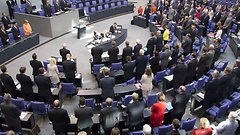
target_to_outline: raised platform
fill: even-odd
[[[57,37],[66,33],[72,30],[75,25],[79,24],[79,19],[78,10],[72,10],[70,11],[69,11],[59,15],[50,17],[39,16],[30,14],[20,13],[14,13],[15,17],[15,21],[16,20],[18,24],[22,24],[26,19],[28,20],[33,30],[34,31],[39,33],[40,35],[50,37],[52,38]]]
[[[0,64],[2,64],[7,61],[8,61],[25,51],[39,44],[39,34],[37,33],[35,33],[29,36],[30,37],[25,37],[25,38],[17,42],[16,42],[13,44],[5,46],[2,49],[1,47],[0,54]]]

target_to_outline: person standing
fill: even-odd
[[[7,75],[7,69],[5,65],[4,65],[0,67],[2,68],[1,69],[2,73],[0,74],[0,78],[3,84],[3,88],[5,93],[8,93],[12,95],[12,97],[16,98],[15,97],[16,86],[12,78],[8,73]]]
[[[136,41],[137,45],[134,46],[134,51],[133,49],[134,57],[135,61],[139,55],[140,48],[141,50],[142,48],[142,44],[140,44],[140,40],[138,38]]]
[[[75,76],[76,70],[76,66],[75,61],[74,63],[71,59],[71,55],[69,54],[67,54],[66,57],[67,59],[66,60],[62,62],[63,68],[65,75],[67,84],[68,83],[75,83]]]
[[[117,27],[117,23],[115,22],[114,21],[113,25],[110,26],[110,28],[109,32],[113,33],[112,34],[116,33]]]
[[[30,64],[33,70],[32,74],[35,79],[35,76],[39,75],[39,68],[43,67],[42,63],[41,62],[37,60],[37,55],[34,53],[33,52],[32,59],[34,59],[30,61]]]
[[[165,95],[161,92],[158,95],[158,102],[154,103],[151,108],[150,123],[151,127],[157,127],[162,125],[164,118],[164,112],[166,109]]]
[[[135,62],[136,67],[135,78],[136,80],[140,80],[142,76],[143,75],[146,68],[146,67],[148,60],[147,56],[144,55],[144,50],[141,49],[139,52],[139,56],[137,58]]]
[[[52,11],[51,6],[48,1],[49,0],[46,0],[46,3],[44,7],[45,16],[47,17],[51,17],[52,15]]]
[[[103,49],[102,47],[98,46],[98,44],[95,44],[97,45],[92,48],[91,49],[91,54],[93,58],[93,62],[94,64],[98,64],[102,63],[102,59]]]
[[[23,26],[22,26],[24,31],[24,35],[27,36],[31,35],[32,34],[32,30],[31,26],[28,21],[29,20],[24,20]]]
[[[127,61],[128,62],[123,65],[123,69],[122,69],[124,72],[123,78],[124,82],[126,82],[134,77],[134,73],[135,63],[130,60],[132,60],[130,56],[127,56],[127,58],[126,56]]]
[[[153,56],[153,52],[155,47],[156,41],[153,31],[152,33],[151,31],[150,35],[150,39],[148,41],[146,46],[147,50],[147,54],[151,56]]]
[[[163,36],[161,32],[162,31],[157,31],[156,45],[156,50],[159,52],[161,52],[163,47]]]
[[[112,47],[108,49],[109,61],[110,64],[113,63],[117,62],[118,60],[119,49],[116,45],[116,42],[114,41],[112,41],[111,45],[112,43]]]
[[[187,74],[187,70],[188,68],[186,64],[184,62],[184,58],[180,58],[180,61],[176,66],[173,71],[173,88],[174,90],[178,89],[180,85],[183,85],[186,79]]]
[[[169,57],[171,56],[171,52],[169,48],[170,48],[169,45],[166,45],[165,44],[163,53],[160,58],[161,62],[161,70],[163,70],[167,69],[169,62]]]
[[[160,71],[160,67],[159,62],[160,61],[159,52],[157,51],[154,52],[154,57],[152,57],[149,61],[151,69],[154,75],[156,75],[157,72]]]
[[[20,70],[20,74],[17,74],[16,77],[19,82],[21,86],[21,93],[23,94],[24,98],[24,100],[29,101],[33,101],[34,99],[33,90],[32,85],[33,87],[33,83],[31,79],[28,75],[25,74],[26,70],[26,67],[20,67],[19,72]]]
[[[47,66],[48,77],[49,76],[51,81],[54,85],[59,86],[60,82],[59,76],[59,72],[57,67],[55,58],[51,58],[50,61],[50,62]]]
[[[14,19],[14,12],[13,14],[14,10],[14,6],[16,5],[14,1],[12,0],[7,0],[6,3],[8,7],[9,14],[11,19]]]
[[[192,53],[191,55],[191,59],[189,63],[188,62],[188,67],[187,71],[186,82],[185,80],[186,84],[193,83],[191,82],[195,79],[196,75],[196,71],[198,62],[198,58],[197,60],[195,53]]]
[[[68,135],[67,130],[67,129],[68,124],[70,124],[70,119],[68,115],[67,110],[66,110],[62,108],[61,107],[60,101],[59,100],[55,100],[53,103],[53,108],[48,112],[49,120],[52,122],[53,126],[53,130],[55,131],[55,135]]]
[[[99,86],[102,90],[101,97],[102,97],[102,101],[106,101],[104,100],[109,97],[110,98],[114,99],[114,90],[115,82],[115,78],[108,76],[110,75],[110,71],[109,70],[105,70],[104,73],[104,78],[101,78],[99,82]]]
[[[133,47],[129,46],[129,42],[127,40],[125,43],[126,47],[124,49],[123,47],[122,56],[122,64],[123,66],[126,62],[127,64],[127,56],[130,56],[131,58],[132,54],[132,48]]]
[[[62,47],[63,48],[59,50],[60,54],[62,58],[62,62],[66,60],[66,55],[68,54],[72,54],[69,52],[71,51],[66,48],[67,47],[66,43],[63,43]]]
[[[33,9],[32,6],[32,4],[30,0],[27,0],[26,2],[26,6],[25,11],[27,14],[31,14]]]
[[[52,104],[53,102],[53,98],[51,90],[51,86],[52,86],[50,78],[44,75],[44,70],[43,68],[39,68],[39,75],[37,76],[35,76],[35,82],[38,88],[38,94],[40,97],[42,102],[49,104]]]
[[[17,22],[12,23],[15,25],[12,26],[12,30],[11,28],[13,36],[15,41],[17,41],[21,39],[19,27],[17,26]]]
[[[153,89],[152,81],[154,76],[150,67],[148,67],[145,69],[145,73],[142,75],[141,80],[141,85],[142,83],[141,87],[144,99],[145,98],[147,98],[150,93],[151,95],[152,87]]]
[[[5,28],[6,29],[12,28],[11,27],[11,22],[9,18],[4,11],[2,14],[2,18],[1,19]]]
[[[205,69],[208,57],[207,54],[207,48],[205,47],[203,47],[202,52],[202,56],[201,56],[197,65],[197,72],[196,79],[197,79],[201,78],[204,74]]]
[[[9,43],[9,39],[8,34],[3,25],[0,25],[0,29],[1,27],[0,32],[0,37],[2,40],[2,44],[4,45],[8,45]]]
[[[167,24],[165,27],[165,29],[163,35],[164,44],[167,44],[169,37],[170,32]]]
[[[182,45],[183,51],[183,55],[186,57],[191,51],[192,45],[191,36],[189,33],[187,34],[186,35],[185,43],[184,41]]]
[[[91,126],[94,124],[92,120],[93,114],[93,109],[91,107],[87,107],[85,104],[85,99],[84,97],[80,97],[79,100],[79,106],[74,110],[74,114],[77,119],[77,124],[78,128],[80,131],[84,131],[88,134],[90,135],[91,133]]]
[[[4,96],[4,100],[6,100],[2,103],[0,105],[1,112],[2,112],[5,118],[5,121],[8,126],[8,129],[20,133],[20,135],[21,135],[21,131],[22,131],[20,118],[21,112],[18,107],[17,107],[13,104],[11,102],[12,96],[8,93],[7,92]]]

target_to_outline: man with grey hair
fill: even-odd
[[[164,47],[164,51],[160,58],[161,62],[161,70],[163,70],[167,69],[168,64],[169,62],[169,58],[171,54],[170,48],[169,45],[166,44]]]
[[[206,62],[206,65],[205,68],[206,66],[205,73],[208,72],[212,65],[214,58],[215,53],[214,49],[214,45],[210,44],[212,45],[209,45],[207,54],[207,58],[208,58]]]
[[[17,107],[13,104],[11,102],[12,97],[11,96],[9,93],[6,93],[4,96],[4,100],[5,100],[4,102],[0,104],[0,107],[1,111],[5,117],[5,121],[8,126],[8,129],[11,130],[16,131],[14,132],[19,132],[21,134],[22,129],[21,128],[21,123],[20,118],[21,112],[18,107]]]
[[[212,80],[207,83],[205,89],[204,87],[205,92],[204,97],[203,109],[206,110],[211,107],[216,100],[219,86],[220,82],[218,78],[219,76],[219,72],[216,70],[214,70],[212,74]]]
[[[218,124],[218,126],[214,129],[216,133],[215,135],[234,135],[236,130],[238,127],[238,123],[236,119],[237,119],[238,115],[238,113],[236,112],[230,112],[227,119]]]
[[[140,39],[137,39],[136,42],[136,46],[135,44],[133,52],[134,54],[134,59],[136,59],[139,55],[140,48],[141,50],[142,48],[142,44],[140,43]]]
[[[62,62],[66,60],[66,56],[67,54],[71,54],[70,51],[71,50],[66,49],[67,45],[68,44],[64,43],[63,42],[62,49],[59,50],[60,54],[62,57]]]
[[[145,124],[143,127],[143,131],[144,135],[151,135],[151,130],[152,130],[150,126],[151,125]]]
[[[135,78],[136,80],[140,80],[145,71],[147,64],[148,60],[147,56],[144,55],[144,51],[142,48],[139,52],[139,56],[137,57],[135,63],[136,67]]]

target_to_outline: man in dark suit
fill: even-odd
[[[180,127],[180,121],[177,119],[173,119],[172,124],[173,130],[167,133],[166,135],[180,135],[179,130],[178,130]]]
[[[163,45],[163,34],[162,36],[161,31],[157,31],[156,45],[156,49],[158,52],[162,51]]]
[[[191,52],[192,45],[191,34],[187,33],[189,34],[186,34],[186,38],[182,45],[183,51],[183,55],[186,56]]]
[[[119,48],[116,46],[116,42],[114,41],[112,41],[111,45],[112,43],[112,47],[108,49],[109,61],[109,63],[114,63],[118,61]]]
[[[150,39],[148,41],[146,46],[147,50],[147,54],[150,54],[148,55],[153,56],[153,52],[155,47],[156,41],[155,36],[154,38],[154,34],[152,31],[150,34]]]
[[[2,40],[2,44],[4,45],[8,45],[9,43],[9,39],[8,34],[5,29],[3,25],[0,25],[1,30],[0,31],[0,37]]]
[[[185,86],[180,86],[179,89],[179,93],[177,96],[176,94],[173,100],[172,99],[172,104],[173,108],[171,112],[172,113],[172,117],[173,119],[176,118],[180,120],[181,120],[183,115],[184,115],[188,101],[189,101],[190,95],[189,95],[185,93],[186,89]]]
[[[233,85],[232,90],[238,88],[240,85],[240,60],[238,59],[237,59],[233,66],[232,72],[231,73],[233,77],[232,83]]]
[[[15,25],[13,25],[11,31],[12,29],[12,33],[13,35],[15,41],[16,39],[16,41],[21,39],[19,27],[17,26],[17,22],[12,23]]]
[[[118,109],[119,108],[113,107],[112,108],[112,104],[113,100],[111,98],[107,98],[106,101],[107,107],[102,109],[101,108],[100,115],[100,123],[103,127],[105,134],[106,135],[111,135],[111,130],[119,121],[120,115],[119,117],[120,113]]]
[[[204,72],[206,68],[207,58],[208,60],[207,52],[207,48],[205,47],[203,47],[202,52],[202,56],[201,56],[197,65],[198,69],[197,67],[197,72],[196,79],[197,79],[201,78],[204,74]]]
[[[197,34],[196,33],[196,25],[192,25],[190,31],[189,32],[191,36],[192,46],[195,41],[195,38]],[[191,46],[191,50],[190,53],[194,52],[193,51]]]
[[[12,28],[11,27],[11,22],[9,18],[4,11],[2,14],[2,18],[1,19],[5,28],[6,29]]]
[[[53,98],[51,90],[51,86],[52,86],[50,78],[44,75],[44,70],[43,68],[39,68],[39,75],[35,77],[35,82],[38,87],[38,94],[40,97],[42,102],[44,102],[48,104],[52,104]]]
[[[102,63],[102,60],[103,48],[99,46],[98,45],[97,43],[96,46],[92,48],[91,49],[91,54],[93,58],[93,62],[94,64],[98,64]]]
[[[193,83],[191,82],[195,79],[196,75],[196,71],[198,62],[198,59],[196,59],[196,54],[194,53],[191,54],[191,59],[189,63],[188,62],[188,67],[187,71],[186,82],[185,80],[186,84]]]
[[[47,17],[51,17],[52,15],[51,5],[48,3],[48,0],[46,0],[46,5],[44,7],[45,16]]]
[[[66,1],[65,0],[61,0],[60,2],[60,6],[62,11],[67,11],[68,10]]]
[[[213,19],[214,23],[216,23],[220,20],[221,16],[221,13],[219,9],[216,9],[216,13],[214,15],[212,21]]]
[[[117,27],[117,23],[115,22],[114,21],[113,25],[110,26],[110,28],[109,32],[113,33],[112,34],[116,33]]]
[[[13,10],[14,12],[14,6],[16,5],[14,1],[12,0],[7,0],[6,3],[8,7],[9,13],[11,19],[14,19],[14,15]]]
[[[32,6],[32,4],[30,0],[27,0],[26,3],[26,7],[25,11],[27,14],[31,14],[33,9]]]
[[[144,15],[146,19],[146,24],[148,27],[148,21],[150,17],[150,13],[151,9],[150,10],[150,5],[146,4],[144,11]]]
[[[115,78],[108,76],[110,75],[110,71],[109,70],[105,70],[107,71],[104,71],[104,78],[101,78],[99,82],[99,86],[102,90],[101,96],[103,101],[107,98],[109,97],[113,99],[114,97],[114,90],[115,82]]]
[[[66,55],[67,60],[63,61],[62,63],[66,79],[66,82],[71,83],[75,83],[75,76],[76,70],[76,66],[75,62],[71,61],[71,55],[69,54]]]
[[[239,22],[240,20],[240,6],[239,6],[237,11],[235,15],[236,21]]]
[[[178,89],[180,85],[183,85],[185,81],[187,75],[187,71],[188,67],[187,66],[184,62],[184,58],[180,58],[180,61],[176,66],[173,71],[173,86],[174,90]]]
[[[59,50],[60,54],[62,58],[62,62],[66,60],[66,55],[68,54],[72,54],[69,52],[71,51],[66,48],[67,47],[66,43],[63,43],[62,47],[63,48]]]
[[[221,16],[219,20],[221,22],[222,26],[227,18],[227,16],[226,11],[223,11]]]
[[[135,78],[137,80],[141,80],[141,78],[145,71],[148,60],[147,56],[144,55],[144,50],[141,49],[139,52],[139,56],[137,58],[135,62],[136,67]]]
[[[212,77],[213,79],[207,83],[204,89],[205,91],[204,98],[203,109],[206,110],[212,106],[216,101],[218,94],[217,95],[218,91],[218,90],[220,82],[218,78],[219,74],[220,73],[216,70],[214,70],[212,74]]]
[[[142,127],[142,123],[144,120],[143,111],[145,107],[145,103],[142,101],[138,101],[139,97],[137,93],[134,92],[132,95],[132,97],[133,103],[129,104],[127,107],[125,112],[128,114],[127,122],[129,125],[129,131],[133,131],[140,130]]]
[[[214,67],[214,62],[215,64],[216,60],[217,62],[220,57],[221,53],[220,50],[221,52],[221,47],[220,42],[221,44],[221,39],[216,39],[214,40],[215,44],[215,48],[214,51],[215,51],[213,60],[212,67]]]
[[[61,10],[61,9],[60,5],[59,0],[55,0],[57,1],[54,3],[54,6],[55,12],[60,12]]]
[[[30,64],[33,70],[32,74],[35,79],[35,76],[39,75],[39,71],[38,73],[39,68],[43,67],[42,63],[41,62],[37,60],[37,55],[34,53],[33,52],[32,59],[34,59],[30,61]]]
[[[53,130],[55,131],[55,135],[68,135],[67,131],[67,127],[70,122],[70,119],[68,115],[67,110],[66,110],[62,108],[61,107],[60,102],[59,100],[55,100],[53,103],[53,108],[48,112],[49,120],[52,122],[53,126]]]
[[[161,62],[161,70],[163,70],[167,69],[168,63],[169,65],[169,58],[171,55],[171,53],[169,45],[166,44],[164,47],[163,53],[160,58]]]
[[[84,131],[88,133],[86,134],[91,134],[91,127],[93,124],[92,118],[93,116],[93,109],[91,107],[87,107],[85,104],[85,99],[84,97],[80,97],[79,100],[79,107],[78,107],[74,110],[74,114],[77,119],[77,124],[78,128],[80,131]]]
[[[8,73],[7,75],[7,69],[5,65],[1,66],[1,68],[2,74],[0,74],[0,78],[3,84],[3,88],[5,93],[9,93],[13,96],[12,97],[16,98],[15,97],[16,86],[12,78]]]
[[[126,60],[127,56],[130,56],[131,58],[132,54],[132,48],[133,47],[129,46],[129,42],[127,40],[125,43],[126,47],[124,49],[123,47],[122,56],[122,64],[123,66],[126,62],[127,64],[127,58]]]
[[[20,118],[21,112],[18,107],[17,107],[13,104],[11,102],[11,98],[12,98],[10,94],[8,93],[7,92],[4,96],[4,100],[6,100],[2,103],[0,105],[1,112],[2,112],[5,118],[5,121],[8,126],[8,129],[20,133],[20,135],[21,135],[21,131],[22,131]]]
[[[17,74],[16,77],[19,82],[21,86],[21,93],[23,94],[24,98],[24,100],[29,101],[33,101],[34,99],[33,90],[32,85],[33,87],[33,83],[30,77],[25,74],[26,70],[26,67],[20,67],[19,72],[20,70],[20,74]]]
[[[140,44],[140,40],[138,38],[136,41],[137,45],[134,46],[134,51],[133,49],[134,54],[134,58],[136,61],[136,59],[139,55],[140,48],[141,50],[142,48],[142,44]]]
[[[126,82],[134,77],[134,73],[135,63],[130,60],[132,60],[130,56],[127,56],[126,60],[127,58],[127,64],[126,62],[123,66],[124,75],[123,76],[124,82]]]

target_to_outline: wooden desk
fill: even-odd
[[[133,16],[133,24],[143,28],[147,28],[148,26],[147,27],[147,22],[148,22],[145,17],[141,16]]]
[[[82,87],[82,74],[80,73],[76,73],[75,76],[75,83],[74,84],[78,87]],[[59,76],[60,82],[62,82],[66,83],[65,73],[64,75],[64,73],[60,73]]]

